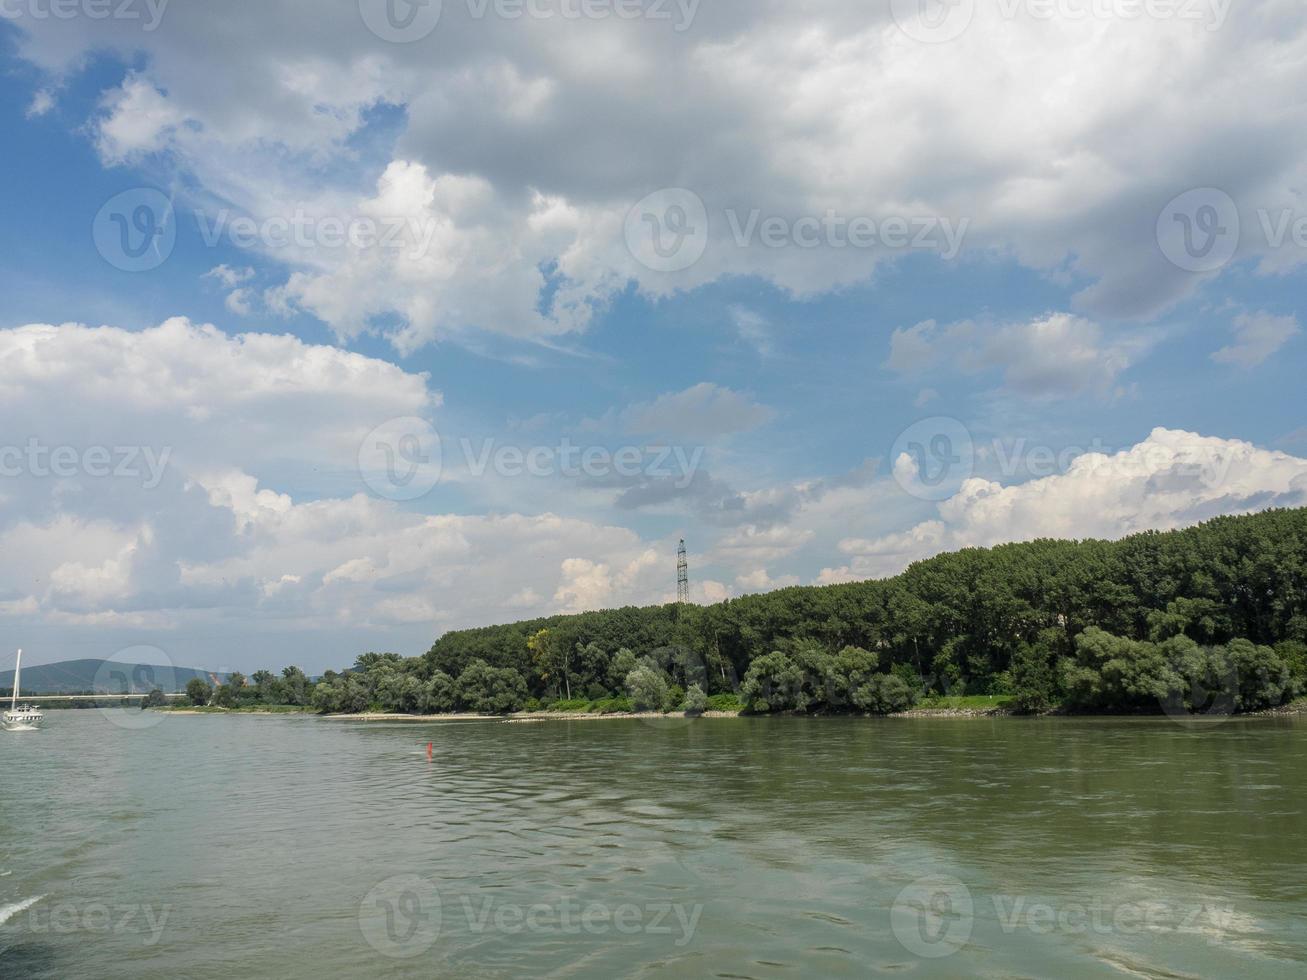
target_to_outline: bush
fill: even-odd
[[[567,713],[584,713],[589,711],[592,703],[586,699],[574,699],[568,700],[560,700],[553,703],[549,710],[551,711]]]
[[[877,674],[854,691],[853,703],[859,710],[872,714],[884,715],[908,710],[917,702],[917,694],[901,677],[891,674]]]
[[[686,692],[682,708],[687,716],[694,717],[701,716],[708,707],[708,698],[699,685],[693,684]]]
[[[713,695],[708,698],[708,710],[724,712],[738,712],[744,709],[744,705],[738,695],[732,692]]]
[[[635,711],[664,711],[668,698],[668,686],[662,674],[649,664],[641,664],[628,674],[625,680]]]
[[[166,707],[169,702],[161,689],[154,689],[142,700],[142,710],[150,708]]]

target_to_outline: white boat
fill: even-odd
[[[37,731],[45,716],[33,705],[19,705],[21,669],[21,648],[17,654],[12,702],[9,710],[3,711],[2,722],[4,730],[12,732]]]

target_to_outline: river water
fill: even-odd
[[[145,729],[139,712],[53,711],[43,732],[0,737],[0,976],[59,978],[577,977],[851,977],[883,972],[915,977],[1298,977],[1307,973],[1307,723],[1302,720],[1015,720],[704,719],[693,723],[644,721],[369,723],[294,717],[150,715]]]

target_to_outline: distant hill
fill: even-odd
[[[24,666],[22,674],[22,692],[33,695],[43,694],[114,693],[146,693],[157,688],[169,694],[182,691],[189,680],[197,677],[212,683],[210,672],[194,668],[131,664],[87,659],[40,665]],[[12,690],[14,670],[0,671],[0,690]],[[226,680],[226,675],[218,674],[219,681]]]

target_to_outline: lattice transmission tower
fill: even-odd
[[[677,603],[685,603],[689,601],[689,589],[687,553],[684,539],[681,539],[678,550],[677,575]]]

